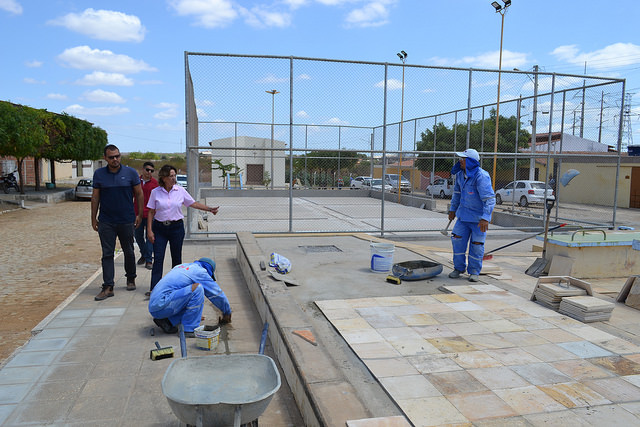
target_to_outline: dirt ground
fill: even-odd
[[[0,248],[0,311],[2,318],[0,325],[0,366],[19,347],[29,339],[31,330],[73,292],[100,267],[101,250],[98,235],[90,226],[90,201],[68,201],[56,204],[40,205],[26,204],[33,209],[19,209],[3,212],[0,216],[1,243]]]

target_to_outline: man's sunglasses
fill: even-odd
[[[146,168],[145,170],[150,173],[153,173],[154,171],[154,169],[152,169]]]
[[[118,159],[122,156],[119,154],[117,155],[108,156],[106,157],[110,160]]]

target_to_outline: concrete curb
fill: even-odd
[[[269,338],[297,404],[306,426],[328,426],[343,425],[346,419],[368,418],[369,414],[365,404],[361,402],[352,386],[334,365],[333,360],[321,342],[316,347],[292,334],[293,330],[309,330],[313,333],[312,323],[287,291],[286,286],[283,282],[273,280],[266,271],[260,270],[260,261],[267,262],[252,232],[237,233],[237,253],[236,257],[245,281],[262,320],[270,323]]]

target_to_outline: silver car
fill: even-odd
[[[525,207],[533,203],[544,203],[546,199],[555,199],[554,192],[549,186],[545,187],[545,183],[540,181],[522,180],[517,181],[513,181],[502,188],[496,191],[496,204],[501,204],[504,202],[517,202],[520,206]]]
[[[75,200],[84,199],[91,199],[93,190],[92,181],[91,179],[81,179],[78,183],[75,188]]]

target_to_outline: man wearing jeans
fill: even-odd
[[[144,197],[144,208],[142,218],[142,222],[135,228],[135,239],[138,245],[141,255],[141,256],[137,263],[139,266],[144,264],[146,269],[150,270],[152,269],[153,247],[146,234],[147,224],[147,220],[149,209],[146,205],[149,199],[151,191],[158,186],[158,183],[152,175],[154,171],[154,163],[147,161],[143,163],[142,173],[140,177],[141,183],[141,187]],[[137,203],[134,206],[136,215],[138,215]]]
[[[450,172],[455,178],[454,188],[448,216],[450,220],[457,219],[451,233],[453,253],[454,270],[449,274],[448,278],[459,278],[466,270],[469,275],[468,281],[477,282],[482,268],[482,261],[486,234],[495,204],[495,196],[489,174],[479,166],[479,153],[473,149],[468,149],[463,152],[456,152],[459,160]],[[468,264],[466,254],[468,249]]]
[[[102,250],[102,257],[103,283],[101,292],[94,299],[100,301],[113,296],[114,278],[115,273],[114,262],[114,254],[117,236],[124,253],[127,282],[127,290],[135,290],[136,264],[134,249],[134,229],[142,222],[143,204],[143,195],[138,174],[135,169],[121,165],[119,149],[115,145],[109,144],[104,149],[104,156],[107,166],[98,169],[94,172],[93,183],[93,191],[91,201],[91,214],[92,228],[99,233]],[[134,195],[138,209],[138,216],[134,211]]]

